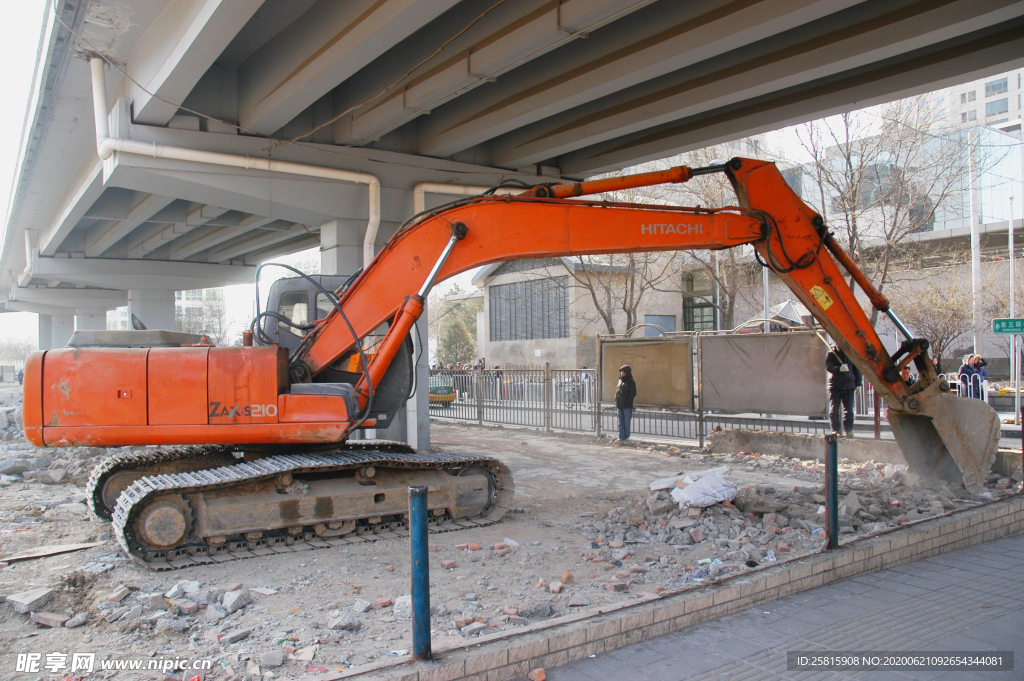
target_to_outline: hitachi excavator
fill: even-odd
[[[402,444],[349,439],[356,429],[386,426],[414,388],[412,329],[435,282],[487,263],[517,259],[630,252],[728,248],[751,244],[760,262],[783,280],[885,399],[893,432],[913,471],[980,488],[994,459],[1000,431],[998,416],[984,401],[957,397],[933,368],[926,339],[915,338],[878,291],[833,238],[823,220],[790,189],[773,163],[737,158],[721,165],[671,170],[577,183],[536,185],[515,196],[482,195],[458,200],[412,217],[353,280],[305,305],[322,312],[299,321],[273,310],[260,314],[253,328],[257,342],[239,347],[215,347],[202,343],[144,343],[146,331],[113,332],[113,338],[33,354],[27,361],[24,386],[24,424],[27,438],[38,447],[160,445],[107,459],[90,480],[89,501],[96,515],[111,519],[117,540],[128,553],[155,570],[191,565],[361,540],[365,534],[401,534],[407,519],[407,487],[428,485],[428,507],[437,531],[486,524],[498,520],[510,505],[514,485],[509,468],[491,457],[420,453]],[[710,173],[724,173],[732,183],[740,205],[718,209],[585,201],[578,197],[634,187],[683,182]],[[860,286],[871,305],[889,318],[905,339],[893,356],[888,354],[846,278]],[[908,387],[899,372],[913,361],[921,379]],[[284,343],[264,329],[284,324],[294,342]]]

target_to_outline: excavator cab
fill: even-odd
[[[290,320],[291,324],[273,317],[267,318],[263,324],[264,331],[271,340],[293,352],[300,344],[304,335],[303,328],[327,316],[334,308],[334,304],[328,296],[303,277],[289,277],[276,280],[271,286],[267,301],[267,310]],[[344,285],[351,278],[346,275],[312,275],[312,278],[328,291],[335,291]]]

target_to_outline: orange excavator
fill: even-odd
[[[534,185],[516,196],[483,195],[458,200],[412,217],[353,281],[326,296],[328,315],[299,327],[301,340],[288,351],[262,331],[265,318],[278,325],[290,321],[280,313],[262,312],[252,328],[266,346],[214,347],[201,343],[142,343],[138,332],[106,332],[114,337],[31,355],[25,368],[24,423],[28,439],[39,447],[161,445],[110,458],[95,469],[88,500],[97,515],[111,519],[117,539],[128,553],[156,570],[363,540],[360,535],[403,533],[409,485],[428,485],[428,506],[437,530],[486,524],[500,519],[514,494],[511,472],[490,457],[419,453],[402,444],[348,439],[356,429],[386,426],[409,395],[414,379],[411,333],[434,283],[483,264],[516,259],[631,252],[729,248],[751,243],[760,261],[782,279],[887,401],[893,433],[913,470],[979,489],[993,461],[1000,430],[998,416],[984,401],[958,398],[932,368],[927,341],[913,336],[877,290],[833,238],[823,220],[791,190],[773,163],[737,158],[721,165],[671,170],[577,183]],[[739,206],[715,209],[577,200],[582,196],[635,187],[681,182],[709,173],[725,173],[735,189]],[[846,278],[858,284],[872,306],[887,316],[906,338],[894,355],[888,354]],[[913,361],[921,380],[907,386],[899,372]]]

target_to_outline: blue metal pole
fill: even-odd
[[[837,549],[839,545],[838,491],[838,437],[837,433],[825,434],[826,450],[825,464],[826,484],[826,529],[829,549]]]
[[[409,488],[410,512],[410,521],[409,525],[411,545],[412,573],[411,591],[412,595],[413,647],[414,656],[418,659],[427,660],[432,658],[430,628],[430,609],[428,547],[428,523],[427,486],[415,486]]]

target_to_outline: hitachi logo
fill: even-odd
[[[690,224],[680,223],[678,224],[641,224],[641,234],[681,234],[703,234],[703,224]]]

